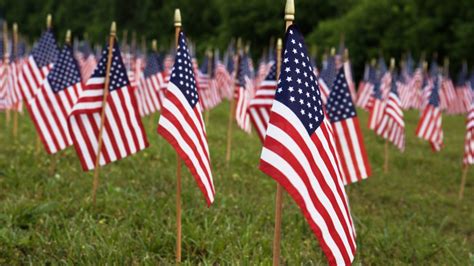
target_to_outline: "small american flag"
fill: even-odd
[[[371,168],[368,159],[356,111],[352,99],[344,67],[341,67],[331,90],[326,107],[326,109],[334,134],[337,151],[339,155],[345,184],[356,182],[366,178],[371,175]]]
[[[35,95],[41,84],[49,72],[59,53],[55,39],[52,30],[48,29],[41,37],[37,44],[36,44],[27,60],[22,67],[22,71],[19,77],[19,84],[24,102],[28,103]]]
[[[160,89],[160,86],[163,81],[162,72],[159,61],[159,56],[157,53],[153,53],[147,56],[146,65],[144,71],[140,73],[140,77],[138,87],[139,94],[141,98],[142,108],[142,113],[145,115],[149,115],[156,112],[161,108],[163,97],[163,93]]]
[[[165,99],[163,104],[163,108],[158,125],[158,132],[172,145],[191,172],[205,197],[208,207],[214,200],[215,192],[212,177],[209,152],[204,122],[201,114],[202,110],[199,101],[199,97],[196,85],[196,81],[184,33],[180,32],[174,66],[172,70]]]
[[[469,165],[474,164],[474,103],[471,103],[471,105],[469,111],[467,115],[466,132],[465,138],[464,155],[463,162],[465,165]]]
[[[401,103],[398,95],[397,86],[397,81],[394,72],[391,75],[391,87],[386,103],[381,121],[377,126],[376,133],[386,139],[393,143],[396,147],[403,151],[405,147],[405,130],[404,117],[403,112],[401,108]]]
[[[102,137],[103,143],[101,148],[99,164],[104,165],[126,157],[146,148],[148,143],[140,117],[137,103],[133,89],[130,84],[116,39],[114,45],[110,72],[109,93],[106,100],[104,128]],[[74,145],[84,171],[94,169],[98,150],[99,129],[101,124],[102,100],[103,102],[107,60],[109,49],[107,45],[103,50],[97,66],[82,92],[69,117],[69,126]]]
[[[252,123],[257,132],[259,137],[262,142],[264,141],[269,119],[270,111],[275,96],[275,92],[277,84],[276,75],[276,62],[271,67],[269,72],[258,88],[255,96],[250,102],[248,110],[250,117]]]
[[[72,49],[70,45],[65,44],[56,62],[34,97],[27,106],[28,111],[34,123],[41,140],[49,154],[53,154],[66,148],[73,144],[69,131],[67,119],[82,90],[81,80],[81,76],[78,64],[74,58]]]
[[[251,128],[250,123],[250,119],[247,110],[251,98],[252,82],[250,78],[250,72],[249,65],[248,56],[244,54],[241,56],[237,72],[237,80],[236,78],[234,101],[236,102],[235,111],[235,116],[237,123],[240,128],[246,132],[250,132]]]
[[[442,117],[442,115],[439,106],[439,94],[440,82],[441,76],[439,75],[434,77],[434,85],[430,95],[428,103],[425,108],[420,119],[416,130],[416,134],[418,137],[429,141],[432,147],[433,151],[440,151],[443,145]]]
[[[382,98],[382,92],[380,88],[381,84],[381,80],[377,80],[373,86],[373,89],[372,94],[367,103],[367,107],[369,111],[369,118],[368,125],[369,129],[375,130],[376,127],[380,121],[382,117],[384,108],[384,104]]]
[[[288,28],[285,38],[285,42],[282,69],[274,102],[271,110],[269,126],[266,135],[260,161],[260,169],[281,184],[292,197],[299,206],[320,244],[327,258],[330,265],[350,264],[353,260],[356,251],[355,232],[343,183],[334,139],[329,122],[324,115],[320,91],[308,56],[303,37],[297,28],[293,25]]]

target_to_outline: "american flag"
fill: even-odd
[[[0,56],[0,59],[2,59],[0,63],[0,110],[10,109],[11,101],[11,89],[10,87],[11,83],[9,82],[11,67],[10,68],[9,55],[7,54],[2,54],[2,56]],[[3,53],[3,40],[0,39],[1,44],[0,47],[2,53]]]
[[[322,69],[319,79],[319,86],[321,90],[322,95],[323,104],[325,104],[330,93],[330,90],[336,77],[337,73],[336,65],[335,56],[330,56],[327,60],[327,62],[326,67]]]
[[[368,125],[369,129],[375,130],[376,127],[380,121],[382,117],[384,108],[384,103],[382,99],[382,93],[380,87],[381,83],[378,79],[373,86],[372,94],[367,103],[367,107],[369,110],[369,121]]]
[[[199,97],[196,86],[196,82],[184,32],[180,32],[174,66],[171,73],[171,77],[168,86],[162,112],[158,125],[158,132],[173,146],[192,174],[205,197],[208,207],[214,200],[215,192],[212,177],[209,152],[205,127],[201,112],[203,112],[199,102]]]
[[[469,165],[474,164],[474,105],[472,102],[469,111],[467,115],[466,132],[465,138],[464,155],[463,162],[465,165]]]
[[[272,67],[271,67],[269,72],[258,88],[255,96],[250,102],[248,110],[249,115],[252,123],[257,132],[260,139],[263,143],[268,124],[270,111],[273,101],[277,84],[276,75],[276,63],[273,63]]]
[[[375,132],[379,135],[391,142],[398,148],[403,151],[405,147],[405,130],[404,117],[403,112],[401,108],[401,103],[398,95],[397,86],[397,82],[394,71],[391,76],[391,88],[383,112],[382,118],[380,122],[377,126]]]
[[[78,50],[78,54],[77,56],[81,72],[81,76],[83,80],[87,80],[90,76],[94,70],[97,64],[97,62],[94,54],[88,42],[87,41],[83,41]]]
[[[342,169],[345,184],[356,182],[366,178],[371,175],[371,168],[368,159],[356,111],[352,99],[349,88],[349,84],[344,67],[341,67],[331,90],[326,107],[327,114],[331,123],[334,134],[337,151],[340,157],[340,162]]]
[[[66,148],[72,144],[72,140],[69,131],[67,119],[82,90],[81,80],[81,76],[78,64],[74,58],[72,49],[69,44],[65,44],[54,65],[34,97],[27,106],[28,111],[35,125],[36,129],[45,148],[49,154],[53,154]]]
[[[19,83],[22,94],[23,101],[27,103],[34,97],[41,84],[49,72],[59,53],[55,39],[52,30],[48,29],[42,36],[31,52],[31,53],[27,60],[22,67],[22,71],[19,77]]]
[[[282,69],[274,102],[271,111],[269,125],[263,147],[260,163],[260,169],[281,184],[288,192],[299,206],[320,244],[328,260],[330,265],[350,264],[353,260],[356,251],[355,232],[349,209],[348,200],[344,190],[343,180],[338,160],[335,142],[329,121],[325,119],[319,87],[312,69],[303,37],[297,28],[293,25],[288,28],[285,38],[285,42]]]
[[[357,102],[356,101],[357,106],[358,106],[365,109],[366,110],[371,110],[368,108],[368,104],[370,100],[373,93],[374,87],[377,82],[376,77],[376,71],[374,67],[372,66],[368,66],[367,71],[367,79],[362,83],[358,93]]]
[[[140,117],[137,102],[134,93],[127,76],[127,72],[116,40],[113,49],[109,83],[109,93],[106,100],[103,134],[102,138],[103,144],[101,148],[99,164],[104,165],[126,157],[146,148],[148,143]],[[68,119],[71,136],[84,171],[94,169],[98,151],[99,131],[101,123],[102,104],[104,93],[107,59],[109,50],[108,45],[103,49],[101,57],[96,68],[86,84]]]
[[[246,56],[245,54],[241,56],[237,72],[237,77],[235,86],[234,97],[234,101],[236,102],[235,111],[235,116],[237,123],[241,129],[246,132],[250,132],[251,128],[250,123],[250,119],[247,110],[251,97],[250,93],[252,85],[251,84],[252,82],[249,77],[250,73],[247,54]]]
[[[142,111],[141,111],[144,115],[148,115],[160,110],[164,96],[162,91],[160,90],[160,86],[163,81],[162,72],[160,66],[159,60],[159,56],[157,53],[153,53],[147,56],[146,65],[144,71],[140,73],[140,77],[138,87],[139,94],[141,98],[142,106],[141,104]]]
[[[441,75],[440,77],[439,75],[434,77],[434,85],[430,95],[428,103],[425,108],[420,119],[416,130],[416,134],[418,137],[429,141],[432,147],[433,151],[440,151],[443,145],[442,117],[442,115],[439,106],[439,92]]]

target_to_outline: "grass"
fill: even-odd
[[[158,116],[144,118],[151,147],[132,157],[102,168],[96,209],[91,207],[92,172],[82,172],[74,150],[70,148],[56,156],[57,171],[52,168],[52,157],[43,152],[35,155],[35,131],[27,115],[20,117],[20,133],[17,140],[12,139],[11,128],[5,129],[5,117],[1,114],[0,151],[0,264],[173,264],[175,244],[175,154],[170,146],[156,134],[154,122]],[[464,116],[450,116],[444,118],[445,148],[439,153],[432,153],[427,143],[416,138],[414,132],[419,112],[406,112],[407,136],[406,152],[401,153],[391,146],[389,174],[382,174],[384,142],[366,129],[367,113],[359,111],[373,174],[368,180],[347,187],[358,236],[357,264],[378,265],[422,264],[437,265],[474,265],[474,171],[469,172],[464,201],[460,202],[457,198],[460,182],[464,132]],[[228,104],[222,104],[210,113],[208,131],[216,193],[216,202],[209,209],[188,170],[183,171],[183,260],[185,265],[206,264],[271,264],[274,215],[274,200],[276,183],[257,169],[261,145],[255,134],[249,136],[238,130],[234,130],[231,168],[225,168],[225,151]],[[285,192],[282,225],[282,261],[289,265],[325,265],[326,261],[312,232],[292,199]]]

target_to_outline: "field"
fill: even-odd
[[[2,112],[0,119],[0,264],[173,264],[175,245],[175,185],[176,157],[171,147],[156,132],[155,124],[159,115],[144,118],[151,147],[132,157],[102,168],[97,207],[91,207],[92,172],[83,173],[73,148],[57,155],[55,160],[43,151],[35,155],[35,131],[27,115],[20,117],[20,133],[16,141],[12,139],[11,128],[5,128],[5,117]],[[347,187],[358,236],[358,250],[356,264],[371,265],[474,265],[474,170],[469,172],[464,201],[458,200],[465,125],[463,116],[452,116],[444,118],[445,149],[438,154],[432,153],[428,144],[413,136],[419,113],[414,111],[406,112],[407,136],[407,149],[403,154],[391,146],[389,156],[390,163],[388,175],[382,172],[384,142],[366,129],[367,113],[359,111],[365,141],[374,175],[367,180]],[[236,129],[233,136],[233,149],[230,167],[225,166],[226,129],[229,105],[225,103],[210,112],[210,122],[207,129],[216,190],[216,201],[209,209],[188,170],[183,170],[183,260],[185,265],[218,264],[271,265],[274,216],[274,200],[276,183],[257,169],[261,146],[256,134],[248,135]],[[325,265],[326,261],[313,234],[296,205],[286,193],[284,199],[282,227],[282,263],[289,265]]]

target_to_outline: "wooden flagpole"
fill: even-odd
[[[463,167],[461,183],[459,194],[459,200],[462,200],[463,198],[464,191],[465,187],[466,180],[469,166],[468,164],[465,164]]]
[[[35,155],[38,156],[40,152],[41,139],[40,138],[39,134],[36,135],[36,140]],[[50,30],[52,27],[52,15],[50,14],[47,15],[46,24],[47,30]]]
[[[93,206],[96,206],[96,196],[97,190],[99,183],[100,161],[101,152],[103,141],[102,137],[104,128],[105,120],[105,112],[107,105],[107,100],[109,92],[110,74],[115,39],[116,33],[116,23],[112,21],[109,39],[108,53],[107,58],[106,73],[104,85],[104,93],[102,101],[101,114],[101,123],[99,128],[98,141],[98,147],[96,156],[94,173],[92,195],[92,200]]]
[[[176,262],[179,263],[181,262],[182,245],[181,241],[182,237],[181,214],[181,160],[178,153],[176,151],[177,169],[177,180],[176,203],[176,222],[177,228],[176,251]],[[181,16],[180,9],[175,9],[174,17],[175,35],[175,45],[177,51],[179,42],[179,36],[181,29],[182,24],[181,21]]]
[[[241,38],[238,38],[237,43],[237,55],[236,66],[234,76],[234,84],[232,84],[233,88],[230,103],[230,107],[228,124],[227,135],[226,159],[226,166],[228,166],[230,161],[231,156],[232,136],[233,124],[233,120],[235,116],[235,103],[236,105],[234,98],[235,88],[235,84],[238,77],[238,74],[240,66],[240,51],[242,46],[242,42]]]
[[[15,60],[18,52],[18,27],[17,23],[14,23],[13,26],[13,38],[12,55],[14,56]],[[14,110],[13,123],[13,128],[12,132],[14,139],[15,141],[17,137],[18,127],[18,110]],[[14,107],[17,108],[18,108],[18,106]]]
[[[389,160],[389,143],[388,138],[385,139],[384,152],[384,167],[383,167],[385,175],[387,172],[388,174]],[[392,57],[390,61],[390,69],[392,76],[393,79],[394,77],[395,63],[395,59]]]
[[[8,51],[8,25],[6,21],[4,21],[3,26],[3,51],[2,51],[4,56],[3,60],[5,64],[6,63]],[[6,124],[5,124],[7,128],[9,127],[11,118],[10,115],[10,109],[8,108],[6,108],[6,113],[5,111],[6,119]],[[8,76],[8,73],[7,74]]]
[[[275,204],[275,227],[274,231],[273,252],[273,265],[275,266],[280,265],[281,229],[282,203],[283,189],[281,185],[277,182],[277,188]],[[284,18],[285,22],[285,32],[293,22],[295,18],[295,13],[294,0],[287,0],[285,7],[285,14]],[[280,75],[280,71],[282,59],[281,57],[282,51],[282,40],[279,38],[277,42],[277,60],[276,79],[278,80]]]

